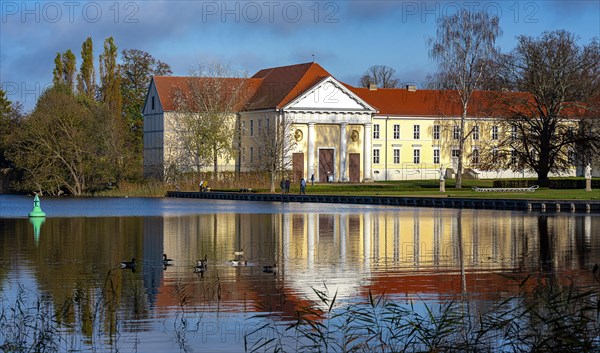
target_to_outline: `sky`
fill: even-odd
[[[401,83],[424,86],[427,76],[436,72],[438,64],[429,57],[428,39],[435,36],[437,20],[462,8],[499,15],[502,35],[495,43],[504,53],[514,49],[519,35],[538,37],[545,31],[566,30],[575,34],[583,46],[600,35],[600,0],[547,1],[436,1],[432,0],[410,1],[315,1],[163,1],[159,0],[141,1],[22,1],[0,0],[0,84],[11,101],[21,101],[26,112],[34,108],[37,97],[52,84],[53,60],[57,53],[71,49],[76,55],[79,68],[81,45],[89,36],[93,40],[96,72],[98,72],[98,58],[106,38],[112,36],[119,49],[141,49],[171,66],[174,75],[185,76],[198,64],[217,61],[247,72],[249,76],[264,68],[316,61],[341,82],[357,85],[361,75],[372,65],[385,65],[394,68]]]

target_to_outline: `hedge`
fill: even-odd
[[[586,180],[582,178],[570,178],[568,179],[549,179],[548,189],[586,189]],[[492,183],[494,187],[502,188],[517,187],[521,188],[526,187],[530,187],[534,185],[538,185],[538,181],[535,179],[504,179],[502,180],[496,180]],[[600,179],[592,179],[592,188],[600,188]]]

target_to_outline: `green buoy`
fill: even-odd
[[[40,201],[38,195],[36,195],[34,199],[34,207],[32,211],[27,215],[30,217],[45,217],[46,215],[42,210],[40,206]]]
[[[40,236],[40,232],[42,224],[45,222],[45,217],[31,217],[30,216],[29,221],[33,226],[34,235],[34,239],[36,246],[38,245]]]

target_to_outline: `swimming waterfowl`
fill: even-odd
[[[174,260],[167,257],[166,253],[163,253],[163,265],[165,266],[169,266],[174,264]]]
[[[276,263],[272,265],[267,265],[263,266],[263,272],[268,273],[275,273],[277,269],[277,267]]]
[[[123,261],[120,263],[120,267],[124,269],[127,268],[128,268],[132,269],[136,267],[136,261],[133,257],[131,261]]]
[[[245,260],[241,260],[242,259],[238,260],[230,260],[232,266],[245,266],[247,265],[247,261]]]
[[[200,259],[196,261],[196,266],[195,264],[194,271],[197,272],[202,272],[206,270],[207,268],[207,255],[205,255],[204,259]]]

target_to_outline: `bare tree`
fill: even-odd
[[[471,131],[466,131],[466,120],[469,113],[469,103],[473,93],[481,84],[484,73],[495,53],[494,45],[496,38],[500,35],[499,20],[498,16],[491,16],[485,12],[470,13],[467,9],[463,9],[455,15],[442,17],[438,23],[436,38],[429,38],[430,50],[430,56],[438,61],[440,72],[438,77],[442,79],[445,86],[457,93],[457,98],[462,108],[462,113],[460,119],[456,179],[456,188],[462,188],[463,159],[465,146],[465,142],[470,135]]]
[[[218,171],[218,158],[231,159],[237,151],[232,141],[236,131],[236,113],[241,110],[249,92],[247,88],[247,83],[242,74],[228,66],[216,62],[198,66],[187,80],[184,88],[180,88],[176,93],[176,119],[174,123],[173,131],[177,138],[182,158],[180,162],[187,165],[179,165],[185,169],[191,167],[199,173],[203,167],[212,164],[215,175]]]
[[[276,180],[280,179],[285,173],[291,169],[292,163],[291,155],[296,147],[296,141],[294,138],[294,129],[293,122],[283,115],[279,115],[272,121],[267,119],[258,131],[257,135],[252,138],[251,145],[256,154],[251,165],[254,170],[268,173],[270,181],[270,192],[275,192],[276,186]]]
[[[504,160],[505,164],[513,169],[522,168],[537,172],[539,185],[547,185],[549,172],[561,172],[573,167],[577,150],[588,157],[586,163],[597,150],[600,138],[585,118],[599,115],[593,100],[600,92],[600,46],[596,39],[584,46],[579,46],[574,35],[565,31],[544,32],[539,39],[520,35],[517,47],[510,54],[503,56],[501,62],[506,81],[511,83],[521,93],[500,94],[500,100],[508,118],[504,120],[505,130],[509,132],[499,144],[504,154],[511,157]]]
[[[378,88],[396,88],[399,82],[399,81],[395,76],[396,72],[393,68],[383,65],[374,65],[369,68],[362,76],[359,81],[359,85],[363,87],[368,87],[372,84],[376,84]]]

